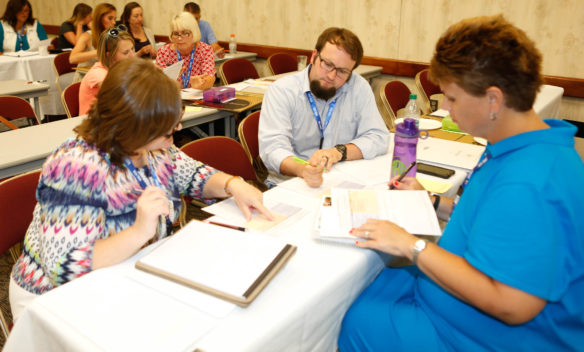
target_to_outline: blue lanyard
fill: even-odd
[[[477,172],[490,158],[490,153],[488,153],[486,149],[481,156],[478,163],[477,164],[473,169],[466,177],[459,189],[453,203],[453,208],[452,212],[453,212],[461,196],[468,184],[473,174]]]
[[[19,45],[19,49],[21,50],[23,49],[24,41],[24,34],[26,22],[22,27],[20,31],[16,31],[17,35],[17,44]]]
[[[193,47],[192,51],[190,55],[190,59],[188,69],[187,71],[182,73],[181,78],[182,78],[183,88],[187,88],[190,81],[190,75],[194,61],[195,45],[193,45]],[[177,48],[176,50],[178,61],[182,60],[182,58]]]
[[[124,164],[136,179],[144,190],[147,186],[145,180],[135,167],[130,159],[126,158],[124,161]],[[159,240],[164,232],[167,236],[171,234],[173,229],[173,225],[169,217],[165,217],[166,219],[166,227],[164,228],[162,223],[159,223],[158,236]],[[162,188],[162,185],[157,175],[149,158],[148,157],[148,162],[149,170],[155,185],[160,188]],[[173,204],[171,200],[170,202],[171,206]]]
[[[323,127],[320,115],[316,106],[314,98],[311,92],[309,91],[305,93],[310,103],[313,114],[318,126],[320,134],[320,144],[319,149],[322,149],[324,138],[324,132],[328,125],[332,116],[338,97],[333,100],[330,104],[327,113],[325,122]]]

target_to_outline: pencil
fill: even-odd
[[[400,182],[411,169],[416,165],[416,161],[413,161],[404,172],[400,174],[400,175],[396,181],[396,182]],[[395,185],[392,183],[389,188],[390,190],[395,189]]]
[[[245,229],[247,228],[238,226],[227,224],[221,223],[213,221],[208,221],[209,224],[211,224],[224,227],[229,228],[240,231],[244,232],[247,230]]]

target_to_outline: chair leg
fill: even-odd
[[[0,326],[2,330],[2,332],[5,338],[5,341],[8,337],[9,331],[9,326],[5,318],[3,313],[0,310]]]

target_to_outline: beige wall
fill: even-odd
[[[409,0],[255,0],[200,0],[203,18],[211,22],[218,40],[227,40],[230,33],[235,33],[239,42],[308,49],[312,49],[316,38],[323,29],[329,26],[340,26],[349,28],[356,32],[363,42],[366,56],[428,62],[432,54],[434,43],[447,26],[465,17],[502,13],[511,21],[526,31],[544,53],[544,74],[571,77],[584,78],[584,66],[581,59],[584,55],[584,23],[581,19],[584,12],[584,1],[579,0]],[[145,12],[145,22],[158,34],[167,34],[169,30],[168,23],[171,16],[181,10],[185,1],[140,0]],[[58,25],[69,17],[77,0],[30,0],[35,14],[44,24]],[[120,15],[126,1],[112,0]],[[101,2],[94,0],[84,1],[93,6]],[[7,0],[0,0],[0,9],[4,8]]]
[[[366,0],[198,0],[204,18],[210,22],[219,40],[227,40],[230,33],[235,33],[239,42],[306,49],[312,49],[319,33],[328,26],[342,26],[353,30],[362,40],[366,56],[428,62],[432,54],[434,45],[439,36],[449,25],[465,17],[502,13],[511,21],[527,32],[544,54],[543,73],[549,75],[584,78],[584,66],[581,61],[584,56],[584,1],[578,0]],[[168,34],[170,17],[182,10],[185,1],[139,0],[144,9],[146,25],[152,28],[155,34]],[[69,17],[77,0],[29,0],[32,4],[35,16],[44,24],[58,25]],[[584,99],[563,98],[561,117],[574,120],[584,121]],[[126,1],[112,0],[120,16]],[[390,78],[382,77],[374,82],[375,93],[378,85]],[[87,4],[94,6],[102,1],[86,0]],[[413,86],[411,78],[402,78],[408,85]],[[4,9],[7,0],[0,0],[0,9]]]

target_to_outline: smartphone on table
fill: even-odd
[[[427,164],[419,162],[417,164],[417,172],[426,174],[446,179],[451,177],[451,176],[455,174],[455,171],[451,169],[446,168]]]

